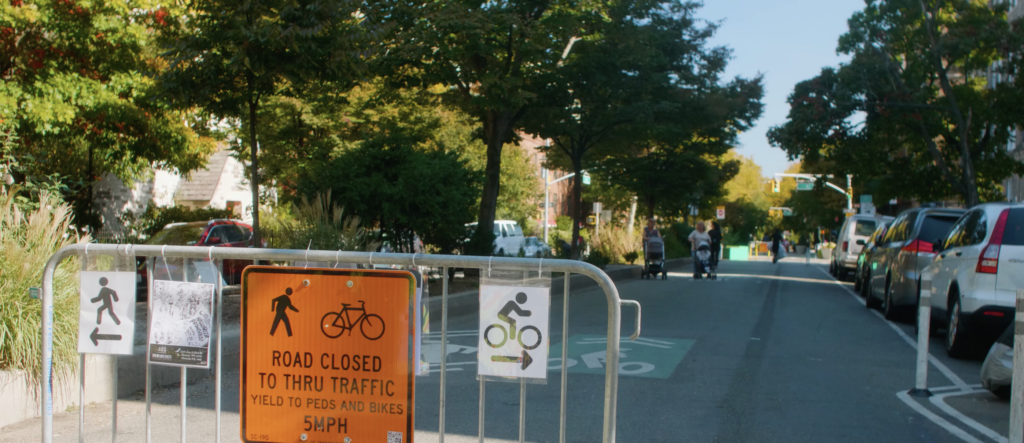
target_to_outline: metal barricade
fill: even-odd
[[[139,245],[79,244],[63,248],[52,256],[44,269],[41,294],[42,312],[42,375],[40,383],[42,418],[42,443],[53,442],[53,385],[52,362],[53,338],[53,279],[55,270],[62,260],[74,254],[85,253],[108,254],[132,254],[138,257],[155,257],[214,260],[217,272],[215,295],[216,316],[214,320],[216,333],[215,396],[216,429],[214,441],[220,442],[221,434],[222,311],[223,303],[220,283],[224,260],[302,261],[309,262],[338,262],[368,265],[399,265],[441,267],[444,278],[442,298],[439,418],[439,441],[443,443],[445,436],[448,300],[448,268],[486,268],[527,271],[542,269],[564,274],[559,442],[566,442],[568,324],[570,278],[573,273],[592,278],[606,295],[608,306],[607,340],[604,396],[603,443],[613,443],[616,439],[616,418],[621,310],[623,304],[635,307],[636,328],[630,339],[636,339],[640,333],[640,304],[634,301],[621,299],[611,278],[598,268],[585,262],[571,260],[385,253],[208,247]],[[151,364],[146,363],[146,441],[151,441]],[[181,368],[181,385],[180,392],[182,441],[185,442],[187,368]],[[117,440],[117,365],[115,361],[113,372],[113,393],[112,442]],[[484,442],[484,398],[486,381],[480,380],[479,441]],[[521,384],[519,442],[525,441],[525,384]],[[84,408],[79,407],[79,441],[84,440]],[[153,288],[153,260],[147,260],[148,288]],[[81,375],[80,407],[84,402],[84,354]]]

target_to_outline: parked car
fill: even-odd
[[[846,218],[835,241],[836,245],[832,253],[830,265],[830,272],[840,280],[846,279],[848,275],[855,275],[859,255],[865,242],[877,228],[879,223],[890,223],[894,217],[875,215],[854,215]]]
[[[249,247],[253,246],[251,226],[238,220],[220,219],[216,220],[184,223],[174,223],[166,225],[163,229],[151,237],[145,244],[149,245],[196,246],[231,247]],[[180,266],[180,259],[166,261],[157,259],[154,264],[154,278],[183,280],[184,273]],[[222,276],[226,284],[240,284],[243,268],[252,264],[252,260],[224,260]],[[145,259],[139,259],[139,294],[146,294],[145,290],[147,284]]]
[[[876,249],[867,265],[867,277],[861,284],[867,283],[865,302],[868,308],[880,308],[888,319],[893,320],[901,318],[903,313],[917,304],[917,290],[920,271],[930,263],[935,254],[933,250],[933,243],[937,238],[944,237],[960,216],[967,211],[960,209],[921,207],[903,211],[892,223],[885,236]]]
[[[986,349],[1013,320],[1015,310],[1016,288],[1024,288],[1024,273],[1019,272],[1020,264],[1024,262],[1024,204],[988,203],[976,206],[960,218],[944,238],[935,240],[936,258],[922,271],[922,280],[929,281],[931,290],[932,322],[929,326],[933,332],[943,325],[947,329],[945,347],[949,356],[961,358],[972,356],[980,349]]]
[[[536,237],[526,237],[524,241],[523,247],[526,257],[544,257],[550,255],[551,249],[549,245],[540,240]]]
[[[1011,390],[1013,366],[1014,328],[1009,325],[990,348],[982,366],[981,375],[982,386],[1003,400],[1010,398]]]
[[[865,281],[867,267],[866,265],[877,248],[877,243],[885,236],[890,222],[881,222],[878,226],[867,240],[857,240],[856,243],[859,244],[863,243],[861,251],[858,256],[857,265],[854,275],[854,282],[855,290],[863,296],[865,285],[861,284]]]
[[[522,229],[517,222],[509,220],[494,220],[494,233],[495,237],[494,246],[494,254],[501,256],[518,254],[519,249],[523,247],[525,239]],[[478,223],[471,223],[466,225],[471,237]]]

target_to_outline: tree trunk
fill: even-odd
[[[249,128],[250,138],[251,186],[253,202],[252,205],[253,227],[253,247],[262,247],[260,226],[259,225],[259,173],[257,132],[256,127],[257,121],[258,99],[253,99],[249,104]]]
[[[573,217],[571,258],[575,259],[579,259],[581,255],[579,244],[580,223],[582,219],[582,204],[581,200],[582,196],[582,163],[581,159],[577,157],[572,159],[575,176],[573,178],[572,203],[573,201],[572,213]]]
[[[635,223],[635,219],[637,206],[637,200],[635,196],[632,199],[629,213],[628,228],[628,234],[631,236],[633,232]]]
[[[646,213],[647,219],[654,219],[655,198],[651,195],[645,195],[644,197],[646,208]]]
[[[497,201],[500,189],[500,176],[501,156],[503,145],[502,139],[489,137],[487,141],[487,154],[484,183],[481,198],[478,216],[478,229],[486,230],[484,232],[493,232]]]

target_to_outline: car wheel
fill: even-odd
[[[1012,391],[1011,386],[1002,386],[991,391],[991,392],[999,398],[1003,400],[1009,400],[1011,396]]]
[[[505,250],[503,248],[498,251],[498,256],[502,256],[502,257],[506,255],[505,252]]]
[[[835,264],[834,262],[830,260],[829,274],[833,276],[834,278],[836,275],[836,269]]]
[[[860,273],[855,271],[854,278],[854,291],[860,293],[861,291],[861,285],[862,287],[861,279],[861,275]]]
[[[878,309],[881,305],[881,300],[875,299],[872,288],[870,284],[867,285],[865,285],[865,304],[868,309]]]
[[[894,306],[892,302],[891,289],[891,282],[887,282],[885,291],[884,296],[883,312],[885,319],[892,321],[897,321],[899,318],[899,314],[898,309]]]
[[[947,354],[951,357],[961,359],[969,357],[972,350],[972,343],[962,321],[961,305],[958,293],[954,293],[950,295],[954,298],[954,303],[948,311],[948,317],[946,339],[945,344]]]

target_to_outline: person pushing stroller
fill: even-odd
[[[694,231],[691,232],[688,238],[691,243],[691,254],[693,258],[693,275],[694,279],[701,279],[703,274],[706,270],[701,268],[703,268],[702,264],[697,255],[698,249],[703,243],[710,252],[710,246],[712,242],[711,236],[707,232],[705,223],[702,221],[697,221]]]

